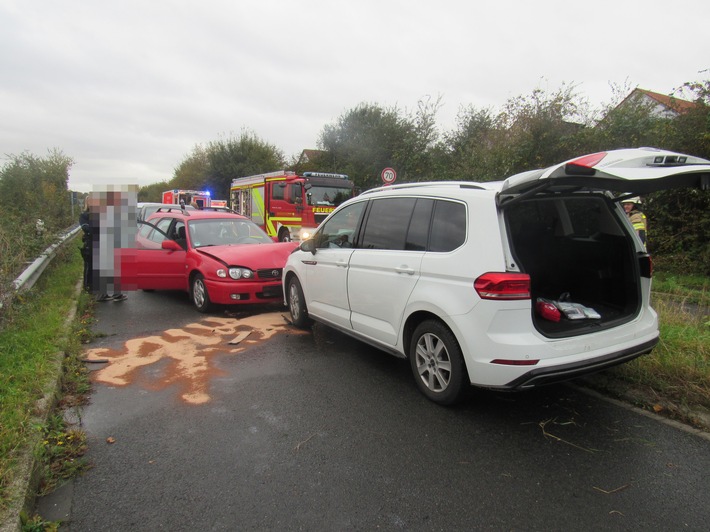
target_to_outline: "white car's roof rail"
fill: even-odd
[[[427,182],[422,182],[406,183],[382,186],[363,191],[360,195],[363,195],[375,192],[387,190],[395,190],[421,188],[428,188],[444,186],[462,188],[483,189],[487,188],[483,184],[474,182],[462,181],[429,181]]]

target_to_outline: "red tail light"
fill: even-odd
[[[475,290],[482,299],[499,300],[515,300],[530,299],[530,278],[528,274],[512,273],[489,272],[482,275],[475,280],[474,285]]]
[[[652,278],[653,270],[653,265],[652,260],[650,255],[644,255],[639,257],[639,261],[640,273],[641,277]]]
[[[572,164],[577,166],[591,168],[595,166],[604,159],[608,152],[601,152],[583,156],[570,162],[567,164]]]
[[[566,173],[570,175],[583,176],[591,176],[595,175],[596,171],[594,168],[607,154],[606,152],[602,152],[584,156],[569,162],[565,166]]]

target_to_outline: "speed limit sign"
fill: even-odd
[[[396,172],[392,167],[387,167],[382,170],[381,176],[382,180],[385,185],[390,185],[396,181]]]

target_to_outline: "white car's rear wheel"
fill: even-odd
[[[410,344],[409,356],[411,368],[417,385],[421,392],[431,400],[442,405],[454,404],[462,398],[464,392],[468,386],[468,376],[460,347],[453,333],[442,323],[436,320],[426,320],[416,328]]]

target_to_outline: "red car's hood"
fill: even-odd
[[[222,246],[213,246],[197,248],[196,252],[210,256],[219,261],[223,262],[229,266],[240,266],[249,268],[253,270],[269,268],[283,268],[291,251],[297,247],[299,243],[293,242],[281,242],[283,243],[265,244],[238,244]]]

